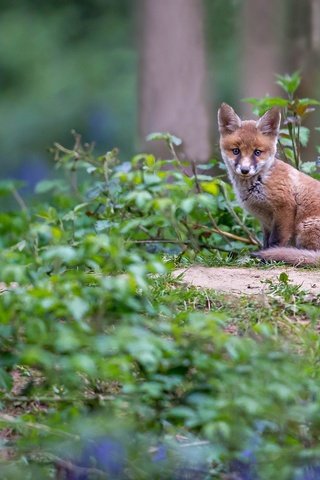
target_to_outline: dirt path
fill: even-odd
[[[268,290],[268,285],[264,282],[267,280],[277,281],[281,272],[286,272],[290,279],[294,284],[301,285],[303,290],[315,294],[320,294],[320,270],[303,270],[292,267],[281,267],[271,268],[267,270],[256,268],[214,267],[210,268],[196,265],[189,268],[176,270],[175,276],[181,275],[181,280],[186,283],[194,286],[212,289],[219,291],[237,294],[260,294]]]

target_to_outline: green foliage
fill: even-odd
[[[310,306],[285,274],[281,274],[278,285],[270,285],[273,305],[264,307],[251,300],[240,300],[232,304],[213,293],[187,289],[171,278],[170,270],[177,263],[200,257],[207,263],[210,255],[218,261],[231,259],[228,253],[257,242],[251,228],[253,224],[237,206],[230,187],[220,179],[211,176],[205,166],[193,167],[193,176],[187,176],[174,148],[180,140],[168,134],[156,134],[152,139],[163,138],[167,143],[173,157],[165,162],[147,154],[136,155],[130,162],[119,163],[117,148],[96,158],[91,145],[82,144],[80,136],[76,135],[73,150],[56,144],[54,150],[56,166],[64,171],[68,180],[44,181],[37,186],[38,201],[31,211],[21,204],[21,213],[1,214],[1,279],[5,284],[0,299],[0,322],[1,352],[0,379],[1,423],[17,434],[11,461],[1,460],[2,478],[54,478],[53,467],[67,457],[75,458],[85,443],[100,435],[123,435],[130,460],[129,478],[164,478],[148,456],[150,447],[165,443],[172,453],[173,466],[181,461],[181,447],[173,441],[180,434],[191,444],[205,442],[201,457],[210,471],[209,478],[220,478],[234,459],[241,459],[244,450],[258,437],[254,453],[261,477],[291,479],[303,464],[319,458],[317,442],[319,431],[319,371],[317,357],[319,345],[315,327],[291,336],[300,340],[291,347],[281,336],[276,320],[299,312],[311,321],[317,316],[318,305]],[[236,325],[242,335],[231,335],[227,329]],[[7,193],[12,193],[13,184],[7,184]],[[141,442],[141,450],[137,456],[137,442]]]
[[[298,169],[303,169],[301,154],[301,148],[307,146],[310,134],[310,130],[306,127],[302,125],[308,115],[315,110],[315,106],[320,105],[319,101],[308,98],[298,98],[295,94],[301,82],[301,77],[298,71],[290,75],[277,75],[277,79],[276,83],[282,88],[287,96],[287,98],[277,97],[271,97],[267,96],[261,99],[255,98],[244,99],[254,106],[254,112],[260,116],[266,112],[269,108],[277,107],[281,109],[283,116],[283,127],[280,132],[279,145],[279,150],[284,159],[292,164]]]

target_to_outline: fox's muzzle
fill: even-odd
[[[253,161],[251,160],[253,159],[248,158],[244,157],[246,158],[240,158],[236,159],[235,166],[235,170],[238,175],[249,176],[253,176],[256,172],[257,162]]]
[[[250,168],[242,166],[240,168],[241,173],[245,175],[249,173],[250,169]]]

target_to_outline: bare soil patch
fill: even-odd
[[[279,278],[280,273],[286,272],[289,277],[289,281],[297,285],[301,285],[301,288],[305,291],[314,294],[320,294],[320,270],[303,270],[292,267],[276,267],[268,269],[250,268],[220,267],[207,267],[196,265],[185,269],[179,269],[174,272],[175,277],[180,277],[183,282],[190,285],[207,289],[211,289],[232,294],[262,294],[267,292],[268,286],[265,280],[270,280],[275,283]]]

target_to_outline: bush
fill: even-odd
[[[219,478],[231,471],[248,478],[282,479],[303,478],[305,465],[316,465],[319,458],[319,371],[316,350],[320,344],[316,333],[299,331],[299,345],[292,346],[273,329],[263,324],[252,325],[247,336],[234,336],[227,332],[228,316],[220,307],[195,311],[185,306],[187,289],[171,278],[170,270],[185,258],[194,258],[200,252],[210,252],[216,262],[227,261],[229,254],[259,243],[254,233],[255,222],[236,205],[231,188],[220,179],[209,174],[212,165],[193,167],[193,176],[188,176],[175,152],[179,139],[168,134],[156,134],[152,138],[162,138],[167,143],[173,159],[164,161],[147,154],[135,156],[131,162],[120,163],[116,149],[100,157],[95,157],[91,146],[82,144],[77,134],[73,150],[57,144],[54,149],[57,166],[65,170],[69,183],[63,180],[44,181],[37,186],[38,200],[32,208],[26,208],[13,183],[2,184],[2,192],[13,192],[22,207],[21,213],[1,214],[1,278],[4,283],[0,306],[1,364],[0,374],[1,424],[11,429],[7,440],[15,444],[9,461],[2,461],[2,478],[110,478]],[[286,279],[286,303],[290,302]],[[317,304],[311,314],[317,315]]]

